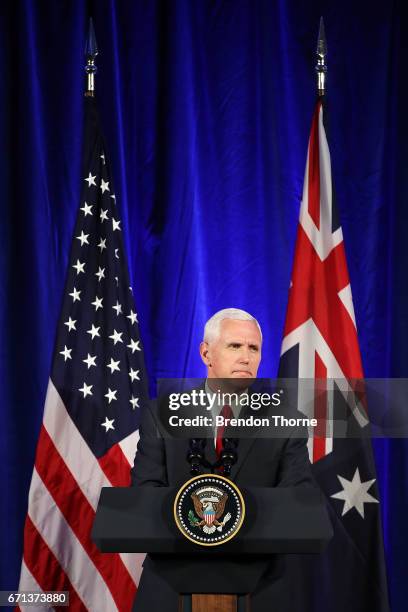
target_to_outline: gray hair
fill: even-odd
[[[262,341],[262,333],[261,328],[257,320],[249,313],[243,310],[235,308],[226,308],[215,313],[206,323],[204,329],[204,336],[203,340],[208,343],[217,339],[220,334],[220,325],[222,320],[227,319],[246,321],[253,321],[257,326],[261,336]]]

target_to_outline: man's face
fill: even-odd
[[[255,321],[245,321],[229,319],[223,319],[220,325],[220,333],[217,339],[209,343],[203,341],[200,346],[200,353],[203,361],[207,367],[208,373],[208,378],[230,379],[230,378],[243,380],[256,378],[261,358],[261,336]]]

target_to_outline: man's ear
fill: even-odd
[[[207,342],[204,341],[200,343],[200,355],[203,362],[207,367],[211,366],[209,354],[209,346]]]

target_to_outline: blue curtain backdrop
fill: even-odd
[[[315,99],[314,56],[319,17],[324,15],[329,48],[328,101],[332,163],[350,273],[365,374],[370,377],[408,377],[408,255],[406,238],[408,217],[408,88],[406,44],[408,25],[399,2],[377,0],[310,2],[275,0],[99,0],[93,4],[72,0],[14,0],[0,5],[1,83],[0,117],[1,253],[1,294],[0,547],[0,589],[17,588],[28,490],[42,413],[74,222],[79,201],[83,106],[83,55],[88,10],[92,10],[99,47],[97,89],[99,106],[112,164],[152,390],[157,377],[202,376],[198,347],[205,320],[219,308],[234,306],[249,310],[261,321],[265,337],[261,376],[275,376],[277,369],[302,186],[308,136]],[[406,440],[376,442],[392,611],[406,611],[407,585],[408,444]]]

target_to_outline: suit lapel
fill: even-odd
[[[236,464],[232,467],[231,474],[232,479],[236,479],[243,465],[257,438],[256,435],[260,428],[258,428],[254,431],[252,431],[248,438],[238,438],[239,442],[238,443],[237,451],[238,457]],[[249,405],[243,408],[239,417],[242,418],[246,418],[254,414]],[[256,416],[263,417],[262,409]],[[230,432],[231,437],[234,437],[232,429]],[[251,395],[253,391],[249,390],[249,395]]]
[[[237,450],[238,458],[236,464],[232,467],[231,474],[232,479],[235,480],[247,457],[247,456],[255,442],[256,438],[252,437],[253,438],[243,438],[239,439]]]

